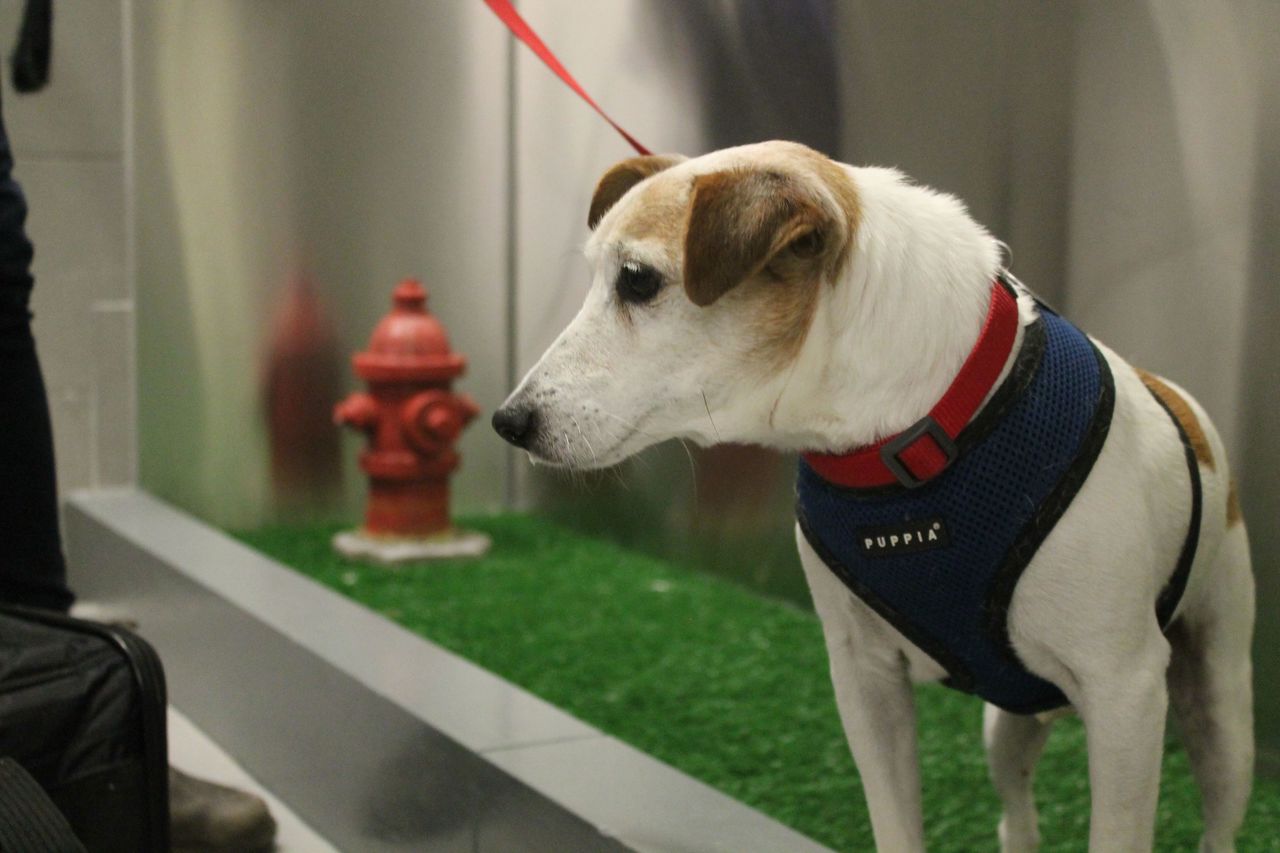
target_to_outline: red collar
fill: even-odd
[[[989,311],[978,340],[947,391],[927,415],[906,430],[872,445],[841,454],[803,453],[803,458],[814,471],[829,482],[852,488],[876,487],[898,483],[910,488],[921,485],[941,473],[957,457],[956,438],[972,418],[998,379],[1013,348],[1019,324],[1016,299],[1008,287],[998,280],[993,286]]]

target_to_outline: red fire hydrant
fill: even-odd
[[[338,534],[333,543],[342,553],[390,563],[440,556],[455,556],[482,553],[489,546],[487,537],[453,529],[449,514],[449,477],[460,463],[455,444],[466,424],[480,412],[471,397],[451,391],[451,383],[464,372],[467,359],[451,350],[444,326],[426,309],[427,293],[417,280],[402,280],[393,293],[393,310],[377,324],[367,350],[353,355],[354,372],[368,383],[368,392],[352,394],[334,408],[334,422],[365,431],[369,440],[359,462],[371,481],[364,525],[359,532]]]

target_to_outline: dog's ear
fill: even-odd
[[[681,162],[686,158],[679,155],[644,155],[622,161],[608,170],[597,184],[590,207],[588,218],[588,226],[593,231],[601,219],[627,191],[642,180]]]
[[[779,172],[741,168],[700,175],[695,181],[685,235],[684,284],[689,299],[698,306],[708,306],[733,287],[768,267],[782,279],[820,262],[826,253],[827,227],[831,217],[805,193],[796,179]]]

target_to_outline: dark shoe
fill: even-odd
[[[170,767],[169,773],[171,828],[171,846],[174,853],[254,853],[273,850],[276,825],[263,799],[249,793],[192,777]]]

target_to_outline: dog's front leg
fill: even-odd
[[[877,848],[888,853],[910,853],[924,849],[914,696],[906,661],[896,644],[896,634],[882,619],[851,594],[819,558],[797,528],[798,547],[818,615],[823,626],[837,706],[864,790]]]
[[[1090,853],[1109,851],[1148,851],[1152,849],[1168,699],[1165,677],[1170,651],[1163,637],[1155,636],[1142,651],[1134,652],[1131,665],[1081,679],[1076,704],[1085,725],[1091,794]]]
[[[834,638],[828,635],[830,666],[837,704],[845,732],[859,772],[869,811],[877,849],[881,851],[920,851],[924,850],[914,695],[903,660],[887,664],[856,654],[849,636]]]

